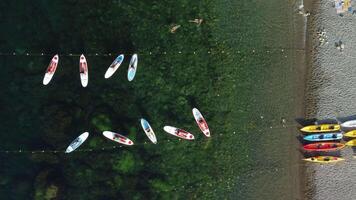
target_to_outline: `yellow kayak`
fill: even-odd
[[[345,137],[356,137],[356,130],[351,130],[353,131],[350,131],[344,134]]]
[[[314,125],[306,126],[301,129],[299,129],[303,132],[309,133],[313,133],[330,132],[335,132],[340,130],[340,125],[336,124],[322,124],[320,125]]]
[[[345,145],[350,146],[356,146],[356,139],[352,139],[354,140],[351,140],[345,143]]]
[[[315,156],[317,157],[312,157],[304,159],[303,160],[311,162],[320,163],[334,163],[339,161],[343,161],[344,159],[339,157],[329,156]]]

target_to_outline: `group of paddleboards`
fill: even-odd
[[[57,53],[51,60],[46,70],[43,80],[43,85],[47,85],[52,79],[56,71],[59,61],[59,56]],[[88,73],[88,64],[86,59],[83,53],[80,57],[79,62],[79,70],[81,83],[83,87],[87,87],[89,78]],[[120,54],[112,63],[108,68],[104,76],[106,80],[107,79],[110,78],[117,70],[123,62],[124,60],[124,54]],[[130,61],[127,74],[128,81],[132,81],[134,79],[137,69],[138,58],[137,54],[133,54]]]
[[[101,134],[106,138],[118,143],[129,146],[134,145],[134,142],[127,137],[115,132],[109,131],[105,131]],[[192,111],[195,120],[198,126],[201,131],[206,137],[210,137],[210,131],[207,123],[203,116],[197,108],[193,108]],[[193,140],[195,139],[194,135],[182,129],[171,126],[164,126],[163,129],[166,132],[177,137],[187,140]],[[69,153],[73,151],[78,148],[82,144],[83,144],[90,134],[88,132],[84,132],[73,141],[70,144],[66,149],[65,153]],[[153,130],[148,121],[142,118],[140,121],[143,130],[149,139],[152,143],[157,144],[157,139],[155,134]]]
[[[319,153],[332,152],[339,151],[346,146],[356,146],[356,139],[351,139],[356,137],[356,115],[347,117],[343,118],[320,120],[315,119],[307,120],[296,120],[301,124],[305,126],[299,130],[303,133],[302,139],[308,144],[303,145],[303,150],[307,153]],[[320,155],[303,159],[303,160],[312,162],[321,163],[332,163],[345,160],[344,158],[335,156],[320,156]],[[341,143],[342,138],[343,139],[348,142],[345,143]]]

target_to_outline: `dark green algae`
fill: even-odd
[[[267,68],[274,62],[273,58],[281,55],[278,50],[271,50],[271,55],[265,55],[267,44],[260,34],[253,34],[251,23],[264,23],[253,18],[244,18],[248,4],[236,2],[237,11],[227,10],[228,2],[205,1],[117,1],[13,1],[0,3],[2,31],[1,35],[1,52],[16,52],[18,56],[0,56],[2,90],[0,100],[2,150],[55,150],[64,151],[68,144],[83,131],[90,131],[89,139],[79,148],[84,149],[92,148],[94,152],[77,152],[67,155],[63,153],[1,153],[0,158],[0,196],[6,199],[156,199],[232,199],[248,191],[248,175],[260,167],[254,160],[254,142],[260,138],[255,132],[269,123],[257,123],[261,114],[260,105],[264,105],[257,92],[269,77]],[[59,66],[51,84],[42,87],[43,72],[52,56],[26,56],[26,53],[41,53],[50,54],[83,54],[125,53],[125,61],[112,78],[107,81],[102,77],[115,56],[87,56],[89,67],[89,84],[87,88],[81,88],[78,71],[78,56],[61,56]],[[138,145],[112,150],[101,150],[115,145],[101,136],[103,129],[120,132],[134,141]],[[203,137],[195,123],[190,110],[194,107],[199,108],[208,122],[212,135],[210,139]],[[178,126],[193,133],[197,138],[192,142],[179,140],[163,132],[163,125]],[[141,117],[146,118],[154,129],[158,139],[158,145],[150,144],[140,127],[139,121]],[[133,82],[127,82],[126,71],[131,53],[138,53],[139,58],[137,74]],[[204,20],[200,26],[187,21],[198,17]],[[182,25],[173,35],[169,30],[173,24]],[[255,78],[256,73],[264,74],[264,78]],[[277,115],[268,120],[276,124]],[[269,168],[280,167],[275,163],[270,163]]]

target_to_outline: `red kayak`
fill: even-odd
[[[342,149],[345,145],[341,143],[331,142],[322,142],[318,143],[315,143],[304,145],[303,148],[305,151],[334,151]]]

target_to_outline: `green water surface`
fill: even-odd
[[[0,199],[75,199],[79,200],[140,199],[292,199],[295,194],[294,187],[295,182],[291,181],[294,160],[290,157],[291,129],[281,128],[281,118],[286,118],[289,124],[293,118],[296,91],[294,61],[297,55],[294,46],[294,3],[280,0],[266,1],[213,0],[193,1],[184,0],[170,1],[165,0],[155,1],[124,0],[110,1],[9,1],[0,3],[0,54],[16,52],[16,56],[0,55],[0,83],[2,87],[0,95],[0,138],[2,142],[0,150],[26,150],[18,153],[0,153]],[[208,121],[212,137],[207,139],[198,129],[190,112],[193,107],[198,107]],[[69,155],[62,153],[73,139],[85,131],[90,131],[90,137],[79,149],[94,149],[89,152],[74,152]],[[50,85],[42,86],[43,73],[50,59],[56,53],[60,53],[60,63]],[[105,139],[100,132],[105,130],[112,130],[127,136],[135,142],[134,146],[124,147]],[[178,126],[194,134],[196,138],[193,142],[181,140],[165,133],[162,128],[166,125]],[[89,83],[87,88],[81,88],[78,70],[79,56],[82,52],[86,55],[89,67]],[[125,61],[112,78],[104,80],[104,72],[119,53],[125,53]],[[148,120],[156,133],[158,145],[151,144],[138,123],[142,117]],[[138,53],[138,69],[135,79],[128,83],[126,76],[129,59],[132,53]],[[32,150],[56,150],[60,153],[31,153]],[[204,20],[201,26],[188,21],[199,17]],[[174,34],[169,31],[173,25],[181,25]],[[47,55],[41,56],[31,55],[42,52]],[[112,56],[102,55],[113,52]],[[115,144],[118,148],[110,149]]]

